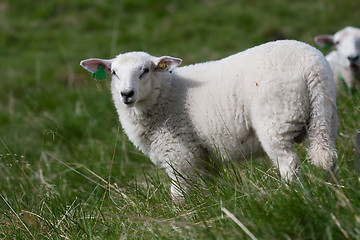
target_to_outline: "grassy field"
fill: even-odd
[[[169,192],[169,180],[162,170],[155,167],[148,158],[135,149],[121,130],[109,91],[109,79],[97,82],[78,63],[83,59],[93,57],[110,58],[121,52],[143,50],[155,55],[169,55],[182,58],[185,64],[216,59],[268,41],[279,39],[296,39],[314,45],[313,37],[318,34],[335,32],[346,25],[360,26],[360,2],[339,0],[303,1],[277,0],[269,1],[251,0],[200,1],[146,0],[74,0],[21,0],[3,0],[0,5],[0,132],[0,239],[335,239],[360,239],[360,183],[355,170],[354,138],[360,117],[360,92],[351,95],[343,91],[338,91],[339,132],[337,142],[340,172],[337,180],[330,181],[320,170],[307,163],[302,146],[297,146],[303,163],[301,179],[288,184],[281,181],[266,157],[259,159],[227,164],[217,180],[209,183],[208,191],[196,185],[186,198],[186,205],[176,208],[172,204]]]

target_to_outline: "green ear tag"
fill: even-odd
[[[92,73],[92,76],[97,79],[102,80],[106,78],[106,73],[104,69],[104,67],[105,66],[101,65],[97,68],[99,69],[94,73]]]
[[[329,41],[327,41],[324,46],[323,48],[324,50],[328,50],[331,49],[331,42]]]

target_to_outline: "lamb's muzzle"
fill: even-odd
[[[349,56],[347,57],[350,63],[350,70],[355,72],[359,70],[359,66],[357,62],[358,62],[359,58],[359,55],[355,55],[357,56]]]
[[[119,94],[121,94],[123,103],[127,105],[132,104],[136,101],[135,100],[133,97],[135,92],[133,90],[129,90],[127,91],[123,91]]]

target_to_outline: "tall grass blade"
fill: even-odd
[[[252,240],[257,240],[257,238],[247,229],[245,225],[244,225],[230,212],[225,208],[223,207],[221,207],[221,210],[231,219],[248,235]]]
[[[36,239],[26,225],[21,219],[19,216],[11,206],[8,202],[3,196],[1,193],[0,196],[6,204],[17,218],[19,220],[26,230],[30,235],[32,238],[36,240]]]

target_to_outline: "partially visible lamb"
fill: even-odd
[[[181,200],[183,191],[187,191],[188,185],[197,173],[205,173],[210,159],[217,159],[219,152],[224,160],[238,160],[247,158],[263,149],[279,169],[282,177],[290,180],[296,172],[299,161],[293,146],[295,142],[301,142],[308,136],[308,154],[312,163],[329,171],[335,166],[337,157],[335,142],[337,127],[336,103],[334,81],[330,67],[324,56],[316,49],[306,44],[296,41],[288,40],[268,43],[222,59],[178,68],[182,60],[168,56],[155,57],[143,52],[132,52],[121,54],[112,60],[90,59],[81,62],[81,66],[93,73],[101,66],[112,75],[111,91],[121,124],[129,139],[156,164],[162,166],[173,180],[171,190],[174,200]]]
[[[348,26],[333,35],[320,35],[315,37],[315,42],[322,47],[326,47],[335,46],[336,50],[329,53],[326,57],[330,64],[334,74],[334,78],[337,85],[344,83],[347,88],[351,90],[354,89],[355,81],[360,81],[360,61],[359,57],[360,53],[360,29],[354,27]]]

